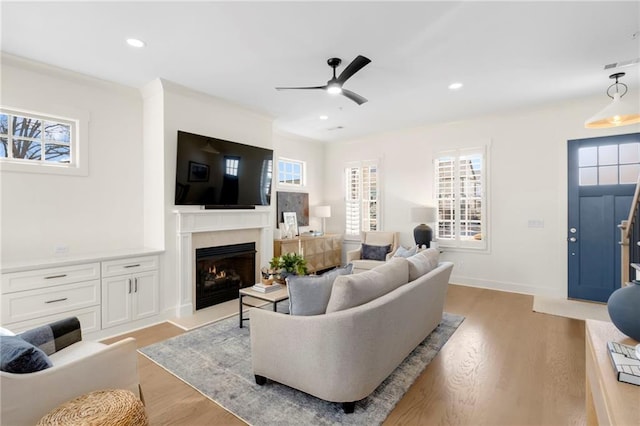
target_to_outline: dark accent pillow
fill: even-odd
[[[82,340],[80,323],[77,317],[69,317],[64,319],[41,326],[31,329],[19,334],[22,339],[44,351],[48,356],[72,344]]]
[[[370,245],[363,243],[361,251],[361,259],[373,260],[384,261],[386,260],[386,256],[391,250],[391,245],[382,246]]]
[[[0,336],[0,370],[11,373],[20,374],[30,373],[46,369],[53,365],[45,353],[41,350],[17,336]]]

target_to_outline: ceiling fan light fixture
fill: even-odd
[[[610,86],[607,90],[607,95],[613,99],[611,103],[585,122],[585,127],[594,129],[601,128],[609,128],[640,123],[640,107],[624,100],[623,97],[627,91],[627,86],[623,83],[618,82],[619,77],[624,77],[625,73],[611,74],[610,78],[615,79],[615,83]],[[609,94],[610,88],[615,88],[613,95]],[[621,87],[625,90],[620,94],[619,87]]]
[[[327,92],[330,94],[338,94],[342,93],[342,87],[337,83],[332,83],[327,86]]]

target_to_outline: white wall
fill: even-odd
[[[142,183],[143,179],[142,128],[142,102],[137,90],[9,56],[3,54],[1,68],[2,106],[53,114],[73,110],[90,118],[88,135],[89,163],[88,176],[73,176],[1,171],[1,198],[2,260],[6,261],[54,256],[54,246],[67,246],[70,254],[139,247],[143,245]]]
[[[325,193],[332,205],[339,206],[331,219],[333,228],[338,227],[344,222],[343,183],[343,168],[346,161],[380,158],[382,162],[383,196],[383,229],[401,232],[401,242],[406,246],[414,244],[412,231],[416,224],[410,222],[409,209],[415,205],[433,205],[433,153],[447,148],[475,146],[484,141],[490,141],[489,251],[483,252],[446,250],[442,257],[456,262],[451,282],[497,289],[566,298],[567,286],[566,238],[567,210],[567,140],[636,132],[640,130],[639,125],[610,130],[588,130],[583,127],[584,120],[603,108],[608,99],[601,96],[567,103],[447,124],[432,125],[372,136],[347,143],[333,143],[327,146],[325,168]],[[544,228],[528,228],[529,219],[544,220]]]
[[[301,188],[294,188],[284,185],[278,187],[277,180],[277,175],[274,179],[274,186],[273,200],[276,200],[276,191],[293,192],[305,192],[309,194],[309,203],[310,209],[309,226],[300,226],[300,232],[304,232],[310,230],[320,230],[322,225],[321,219],[311,216],[313,206],[324,205],[323,186],[324,188],[324,144],[321,142],[277,131],[273,132],[275,162],[280,157],[306,162],[306,185]],[[275,237],[279,237],[277,231]]]

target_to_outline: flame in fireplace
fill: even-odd
[[[227,275],[226,271],[224,270],[217,272],[217,269],[215,265],[214,266],[208,268],[208,274],[214,277],[215,278],[225,278]]]

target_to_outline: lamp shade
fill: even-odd
[[[411,221],[417,223],[425,224],[427,223],[434,222],[436,218],[436,207],[422,206],[420,207],[415,207],[411,209]]]
[[[313,216],[316,217],[323,218],[327,218],[331,217],[331,206],[325,205],[327,206],[315,206],[313,212]]]
[[[640,106],[622,99],[621,95],[618,93],[614,93],[612,102],[602,110],[585,122],[585,128],[608,128],[633,124],[640,123]]]

